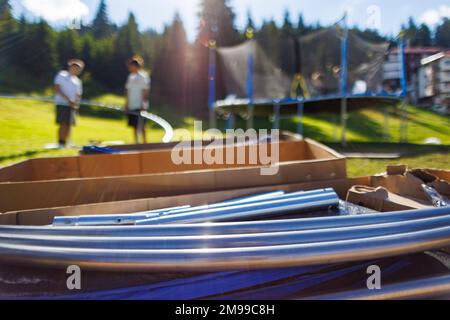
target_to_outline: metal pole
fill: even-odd
[[[403,99],[400,112],[401,112],[400,135],[400,143],[407,143],[408,141],[407,123],[408,119],[407,108],[408,84],[407,79],[407,70],[405,48],[405,34],[402,30],[400,38],[400,51],[399,55],[401,67],[401,95]]]
[[[151,272],[155,271],[174,272],[209,272],[235,270],[249,270],[285,268],[362,261],[418,253],[448,247],[450,243],[450,226],[441,228],[383,236],[346,240],[275,246],[232,248],[174,249],[143,249],[139,250],[119,249],[88,249],[82,248],[22,245],[0,242],[0,261],[15,265],[33,265],[41,267],[64,268],[71,264],[76,264],[84,270]]]
[[[248,110],[248,114],[247,129],[251,129],[254,128],[254,100],[253,102],[254,96],[254,88],[253,84],[254,78],[254,58],[253,53],[248,54],[247,65],[247,96],[249,100]]]
[[[341,46],[341,59],[342,59],[341,63],[340,84],[340,89],[342,98],[341,103],[341,128],[342,130],[341,135],[342,145],[345,147],[347,144],[346,132],[347,130],[347,88],[348,66],[348,49],[349,41],[348,37],[349,35],[348,31],[347,18],[347,12],[343,18],[344,28],[344,34]]]
[[[299,98],[297,106],[297,115],[298,119],[297,128],[297,132],[303,139],[304,135],[304,122],[303,124],[304,118],[303,120],[304,112],[304,102],[302,98]]]
[[[264,233],[253,233],[234,235],[202,235],[183,237],[172,236],[168,237],[154,236],[150,235],[138,238],[132,237],[43,237],[36,235],[22,235],[0,234],[1,243],[26,244],[40,246],[85,248],[124,249],[187,249],[210,248],[231,248],[253,246],[267,246],[301,244],[305,244],[317,242],[350,240],[408,233],[445,227],[450,223],[450,215],[421,221],[409,221],[357,227],[315,229],[317,230]]]
[[[274,108],[274,120],[273,129],[280,129],[280,103],[279,101],[275,101]]]
[[[216,117],[214,107],[215,102],[216,98],[216,43],[213,39],[209,43],[209,64],[208,75],[209,93],[208,97],[209,117],[210,128],[216,128]]]
[[[227,130],[229,130],[234,129],[235,125],[235,114],[233,113],[232,112],[227,120]]]
[[[382,137],[386,140],[389,140],[390,138],[389,121],[389,111],[387,107],[386,107],[382,109],[384,109],[384,137]]]
[[[67,236],[96,236],[119,237],[144,237],[149,235],[156,236],[178,236],[201,235],[207,234],[211,235],[277,232],[300,230],[310,230],[326,228],[354,227],[368,225],[376,225],[386,223],[395,223],[413,220],[429,219],[441,216],[445,216],[449,214],[449,210],[445,207],[438,208],[369,214],[350,216],[324,217],[306,219],[302,218],[285,220],[254,221],[234,223],[196,224],[188,224],[133,226],[103,226],[94,228],[82,226],[76,227],[34,226],[0,226],[0,234],[24,235]]]

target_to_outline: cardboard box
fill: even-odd
[[[219,147],[211,148],[213,156],[222,153],[223,164],[207,164],[203,161],[199,164],[175,164],[172,159],[172,149],[157,149],[143,152],[118,154],[98,155],[53,158],[31,159],[21,163],[0,169],[0,182],[20,182],[45,181],[67,179],[77,179],[103,177],[115,177],[145,174],[167,173],[188,171],[251,167],[257,167],[265,164],[259,156],[255,161],[250,161],[250,151],[254,151],[255,145]],[[345,158],[336,152],[312,140],[299,140],[292,136],[286,135],[277,145],[269,144],[269,157],[274,147],[279,147],[279,162],[284,163],[300,163],[315,162],[323,165],[321,170],[327,170],[330,175],[334,174],[336,178],[346,178]],[[236,159],[238,150],[244,151],[246,156],[243,162],[234,161],[235,164],[227,164],[226,157],[227,151],[233,151]],[[195,154],[203,154],[209,147],[193,148],[189,150],[193,161]],[[327,179],[332,178],[328,175]]]
[[[310,190],[330,187],[334,188],[341,198],[345,199],[348,190],[354,185],[370,183],[368,177],[346,179],[281,185],[257,187],[255,188],[246,188],[216,192],[206,192],[194,194],[181,194],[177,196],[173,196],[146,198],[133,200],[99,203],[91,204],[41,209],[17,211],[0,214],[0,225],[48,225],[52,223],[54,217],[59,216],[116,214],[120,213],[124,214],[158,209],[176,206],[189,205],[193,206],[209,204],[246,196],[279,190],[283,190],[287,192],[293,192],[303,190]]]
[[[275,185],[342,179],[346,178],[346,167],[345,158],[330,160],[312,160],[280,163],[277,167],[278,173],[274,175],[262,175],[260,170],[265,167],[253,167],[233,169],[200,170],[194,171],[113,177],[70,179],[63,180],[5,183],[0,183],[0,212],[31,209],[116,201],[144,198],[188,194]]]
[[[49,208],[16,211],[0,214],[0,225],[48,225],[52,223],[54,217],[61,216],[116,214],[124,214],[165,208],[174,206],[189,205],[195,206],[208,204],[261,193],[282,190],[290,192],[323,188],[334,188],[340,197],[358,205],[362,205],[372,209],[384,212],[389,211],[397,211],[421,208],[431,207],[431,203],[421,202],[394,194],[390,191],[388,199],[382,197],[375,199],[366,193],[361,193],[359,197],[349,192],[355,186],[372,189],[375,187],[371,184],[372,176],[348,179],[340,179],[302,183],[271,185],[214,192],[208,191],[192,194],[182,193],[176,196],[163,196],[142,198],[133,200],[107,202]],[[448,183],[449,171],[427,170]]]

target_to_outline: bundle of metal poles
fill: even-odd
[[[308,212],[339,205],[339,199],[332,189],[286,194],[279,192],[232,200],[207,206],[170,208],[131,215],[90,216],[80,217],[57,217],[53,226],[36,227],[0,226],[0,261],[18,264],[36,264],[41,266],[60,267],[75,264],[86,269],[128,271],[184,271],[205,272],[239,270],[250,270],[322,265],[333,263],[359,261],[396,256],[450,247],[450,211],[449,207],[398,212],[312,218],[303,218],[256,221],[260,219],[275,218],[289,213]]]

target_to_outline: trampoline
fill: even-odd
[[[253,117],[268,117],[273,120],[275,130],[279,127],[280,119],[295,116],[302,118],[304,114],[327,113],[340,114],[344,143],[347,114],[366,108],[378,108],[384,110],[386,118],[390,109],[400,107],[402,121],[407,121],[405,101],[407,88],[403,32],[394,42],[370,42],[362,38],[357,30],[348,30],[346,16],[330,27],[302,36],[285,34],[278,39],[276,43],[262,35],[254,36],[252,32],[247,32],[248,39],[239,45],[232,47],[216,48],[213,40],[210,46],[209,95],[210,118],[214,127],[216,118],[228,119],[228,129],[234,128],[235,115],[247,120],[247,128],[253,128]],[[394,63],[397,69],[389,71],[387,61],[388,55],[395,46],[399,46]],[[388,81],[385,75],[394,72],[398,81]],[[217,88],[223,99],[217,99]],[[400,129],[404,131],[406,126],[402,124]],[[298,126],[302,131],[303,125]]]
[[[263,99],[258,99],[253,102],[254,109],[253,116],[273,116],[276,112],[276,107],[279,106],[281,117],[289,117],[298,115],[298,106],[303,104],[304,113],[341,113],[341,103],[343,98],[339,96],[326,96],[307,99],[295,99],[289,98],[277,100]],[[400,97],[388,95],[354,95],[346,97],[348,110],[350,112],[357,111],[365,108],[372,107],[382,108],[383,107],[393,107],[399,105],[402,100]],[[222,100],[216,102],[215,106],[217,114],[224,117],[228,117],[232,113],[237,114],[244,118],[248,117],[248,107],[250,103],[250,99],[236,99],[232,100]]]

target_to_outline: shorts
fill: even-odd
[[[141,126],[145,127],[147,123],[147,119],[137,114],[129,114],[128,117],[128,126],[131,127],[138,129]]]
[[[70,107],[61,105],[56,105],[56,123],[59,124],[65,124],[71,126],[77,125],[76,124],[76,112],[71,109]]]

